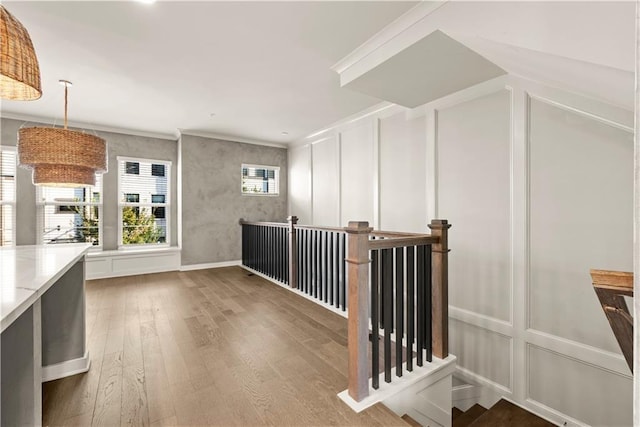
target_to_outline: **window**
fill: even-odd
[[[139,163],[137,162],[126,162],[126,173],[128,174],[132,174],[139,175]]]
[[[15,218],[16,184],[16,150],[12,147],[0,147],[0,246],[11,246],[15,244]]]
[[[242,194],[261,195],[279,195],[279,167],[270,166],[246,165],[242,164]]]
[[[169,245],[170,182],[169,178],[171,163],[157,160],[131,159],[118,157],[119,213],[119,246],[124,247],[136,247],[142,245]]]
[[[151,167],[152,175],[155,176],[161,177],[165,176],[165,166],[162,164],[152,164],[152,169]]]
[[[53,244],[86,242],[98,247],[102,244],[101,233],[102,225],[101,221],[102,215],[102,175],[96,175],[96,185],[78,188],[50,187],[37,187],[36,191],[38,215],[38,227],[39,233],[38,242],[42,244]]]

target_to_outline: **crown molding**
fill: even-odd
[[[222,140],[232,142],[244,143],[248,144],[264,146],[277,148],[288,149],[289,147],[288,145],[269,142],[248,138],[225,134],[221,134],[212,132],[196,131],[185,129],[179,129],[180,134],[183,135],[201,137],[205,138]]]
[[[325,140],[330,137],[332,132],[339,131],[353,123],[368,117],[378,115],[385,111],[391,113],[409,110],[406,108],[387,101],[383,101],[340,120],[326,126],[304,137],[293,142],[289,146],[290,148],[311,144]]]
[[[98,131],[116,133],[129,135],[162,139],[176,141],[178,138],[178,134],[169,134],[122,128],[75,121],[69,121],[68,126],[72,128],[87,129]],[[2,111],[0,114],[0,118],[10,119],[42,124],[55,125],[60,123],[60,120],[47,117],[10,113]]]
[[[402,34],[407,30],[421,21],[435,11],[451,0],[440,0],[438,1],[423,1],[409,10],[385,27],[331,67],[332,70],[340,74],[361,60],[382,47],[389,42]]]

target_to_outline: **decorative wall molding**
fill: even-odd
[[[176,141],[179,137],[179,133],[169,134],[138,130],[115,127],[83,122],[69,121],[68,126],[72,128],[85,129],[123,134],[137,136],[162,139]],[[56,124],[60,125],[63,120],[54,118],[21,114],[17,114],[9,112],[0,112],[0,118],[12,119],[26,122],[46,124],[52,125]]]
[[[225,134],[221,134],[213,132],[208,132],[191,130],[185,129],[179,129],[180,135],[193,136],[232,142],[244,143],[248,144],[272,147],[285,149],[288,148],[288,145],[284,143],[277,143],[259,140],[237,136]]]
[[[90,252],[86,257],[86,278],[87,280],[143,274],[171,271],[176,271],[180,269],[181,251],[178,247],[172,247],[168,248],[144,250],[120,250],[96,252]]]

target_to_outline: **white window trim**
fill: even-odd
[[[166,248],[171,246],[171,192],[172,188],[171,177],[172,162],[167,160],[163,160],[122,156],[117,156],[117,173],[118,221],[118,251],[137,251],[154,248]],[[165,203],[141,203],[123,202],[120,197],[122,193],[121,189],[120,166],[120,162],[141,162],[165,165],[165,175],[167,179],[167,191]],[[123,227],[122,208],[127,206],[144,208],[147,207],[165,207],[166,233],[166,243],[125,245],[123,243],[123,235],[122,231]]]
[[[11,232],[11,237],[12,245],[7,245],[4,247],[9,247],[16,246],[17,230],[17,217],[16,213],[17,203],[17,190],[18,192],[17,183],[17,167],[18,169],[17,151],[16,147],[12,146],[1,146],[2,151],[10,151],[16,154],[15,158],[15,162],[16,172],[14,176],[14,196],[15,196],[13,201],[6,201],[0,200],[0,206],[11,206],[11,219],[13,226]]]
[[[240,192],[242,196],[247,196],[270,197],[276,197],[280,196],[280,167],[278,166],[262,165],[242,163],[240,172],[241,176],[240,185]],[[245,168],[270,169],[275,170],[277,175],[277,193],[255,193],[243,192],[242,174],[242,170]]]
[[[102,251],[104,238],[103,227],[104,220],[103,216],[104,190],[104,179],[102,179],[101,183],[99,203],[91,202],[72,202],[68,201],[52,202],[44,202],[42,195],[42,186],[36,186],[36,199],[37,235],[37,244],[45,244],[43,232],[44,226],[44,212],[45,206],[96,206],[98,209],[98,225],[99,245],[92,246],[88,251],[97,252]]]

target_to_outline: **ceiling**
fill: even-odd
[[[338,75],[330,67],[413,6],[417,2],[384,1],[330,2],[214,2],[161,1],[153,4],[134,2],[106,2],[8,1],[2,3],[29,31],[39,59],[44,93],[40,100],[28,102],[2,101],[0,111],[4,117],[61,122],[63,114],[63,88],[57,83],[60,78],[74,82],[69,97],[69,117],[71,122],[99,129],[112,128],[175,138],[179,132],[225,136],[237,139],[286,144],[338,120],[378,103],[378,99],[340,87]]]

